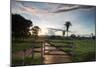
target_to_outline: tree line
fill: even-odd
[[[12,14],[11,19],[12,17],[12,27],[11,25],[12,33],[12,37],[17,39],[18,38],[23,38],[23,39],[28,37],[31,36],[30,30],[31,32],[32,30],[32,32],[36,39],[38,37],[38,33],[40,29],[38,26],[35,26],[33,27],[32,21],[29,20],[24,18],[24,17],[18,14]],[[29,28],[32,27],[31,29]]]

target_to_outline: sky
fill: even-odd
[[[69,4],[52,3],[40,2],[23,1],[18,1],[16,2],[13,0],[11,2],[11,13],[14,14],[19,14],[25,18],[32,21],[34,27],[35,26],[39,26],[41,28],[41,32],[40,30],[39,35],[62,35],[62,32],[61,31],[57,31],[49,29],[47,28],[58,29],[65,30],[65,26],[64,25],[66,21],[70,21],[72,25],[69,29],[69,31],[72,31],[68,33],[70,34],[68,35],[74,34],[84,36],[90,36],[92,32],[95,36],[95,31],[96,15],[96,7],[94,6],[85,5]]]

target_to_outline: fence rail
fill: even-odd
[[[23,52],[23,58],[22,56],[23,60],[22,65],[23,65],[27,64],[24,62],[27,61],[26,58],[27,56],[31,56],[31,57],[33,61],[32,65],[33,63],[34,65],[35,56],[34,58],[35,54],[36,53],[40,53],[41,56],[40,57],[41,59],[40,60],[41,64],[44,64],[44,55],[69,55],[67,54],[71,55],[75,54],[74,53],[75,44],[72,42],[70,43],[69,41],[67,45],[64,45],[60,44],[62,45],[57,45],[56,43],[56,45],[50,42],[51,41],[48,41],[44,42],[40,42],[40,47],[41,45],[40,50],[35,50],[36,48],[33,44],[33,47],[31,47],[31,50],[28,54],[26,53],[28,49],[24,49]],[[57,52],[55,51],[62,51],[66,53],[64,54],[54,53],[50,53],[53,51]],[[71,51],[69,53],[64,51],[63,49],[65,48],[70,48]],[[46,49],[46,47],[52,48],[51,47],[57,48],[55,49]],[[50,45],[45,44],[48,43]],[[47,52],[49,53],[46,53]],[[71,54],[72,53],[74,54]]]

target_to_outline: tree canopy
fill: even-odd
[[[38,38],[38,34],[40,30],[41,30],[39,26],[35,26],[31,29],[33,34],[36,40]]]
[[[17,37],[26,37],[30,34],[29,31],[31,29],[28,29],[32,26],[32,22],[31,21],[26,19],[20,15],[18,14],[12,14],[12,36]]]
[[[68,36],[69,27],[72,26],[71,22],[70,21],[66,21],[64,25],[65,25],[67,33],[67,38]]]

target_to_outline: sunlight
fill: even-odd
[[[48,31],[48,29],[44,27],[39,27],[42,29],[40,30],[38,35],[47,35]]]

